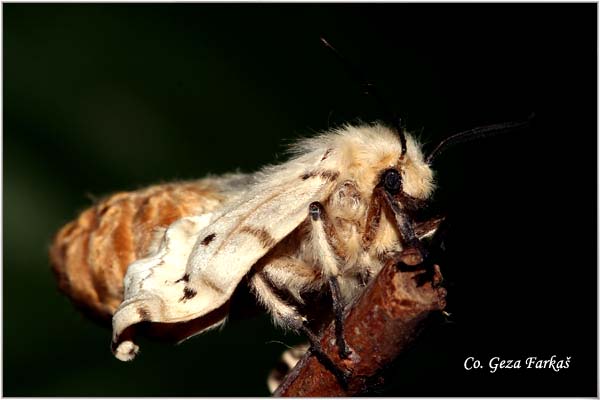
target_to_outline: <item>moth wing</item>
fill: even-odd
[[[200,229],[203,221],[193,217],[177,221],[166,231],[164,239],[156,254],[130,265],[125,282],[125,299],[113,317],[113,349],[118,359],[129,360],[136,355],[138,347],[132,341],[134,325],[148,320],[165,328],[164,324],[169,324],[172,336],[177,339],[183,339],[223,323],[227,315],[228,302],[240,281],[257,261],[307,218],[309,204],[314,201],[321,201],[328,197],[339,174],[333,171],[294,174],[285,169],[274,173],[221,213],[213,218],[209,225]]]

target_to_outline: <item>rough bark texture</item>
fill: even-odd
[[[324,351],[336,365],[351,372],[347,387],[343,387],[339,380],[309,352],[298,363],[275,392],[273,396],[289,396],[298,397],[317,396],[321,397],[358,395],[365,392],[371,383],[381,379],[382,370],[414,341],[430,317],[444,309],[446,292],[444,288],[440,288],[441,276],[438,265],[434,267],[433,274],[422,269],[413,267],[411,271],[401,271],[395,262],[389,262],[378,276],[350,309],[345,318],[346,340],[353,352],[349,359],[341,360],[338,355],[333,323],[326,329],[320,343]],[[414,266],[418,261],[404,258],[404,263]]]

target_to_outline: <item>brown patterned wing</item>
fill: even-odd
[[[123,299],[123,279],[129,265],[152,250],[153,238],[175,221],[186,216],[197,215],[212,211],[223,203],[224,199],[213,180],[201,180],[199,181],[158,185],[137,191],[117,193],[102,200],[92,207],[81,213],[77,219],[64,226],[56,235],[50,250],[51,263],[61,291],[67,295],[86,315],[104,323],[109,323],[114,312]]]

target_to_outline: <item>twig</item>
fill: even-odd
[[[324,351],[339,368],[352,371],[346,388],[342,387],[338,379],[311,354],[307,353],[287,376],[275,392],[273,396],[289,396],[298,397],[317,396],[321,397],[358,395],[365,392],[371,383],[382,379],[381,374],[386,366],[390,363],[416,339],[430,317],[444,309],[446,291],[438,285],[442,280],[439,266],[435,265],[433,273],[422,270],[401,271],[393,262],[389,262],[356,302],[345,318],[346,340],[352,351],[350,358],[345,360],[339,358],[335,340],[335,331],[332,323],[326,330],[320,342]]]

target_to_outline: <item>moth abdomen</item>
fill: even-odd
[[[222,203],[223,199],[213,182],[207,180],[191,182],[157,185],[138,191],[117,193],[106,198],[81,213],[78,218],[64,226],[56,235],[50,249],[50,259],[60,290],[68,296],[85,314],[104,323],[109,323],[113,314],[123,299],[123,280],[128,267],[134,261],[153,251],[153,245],[162,230],[178,219],[211,211]]]

